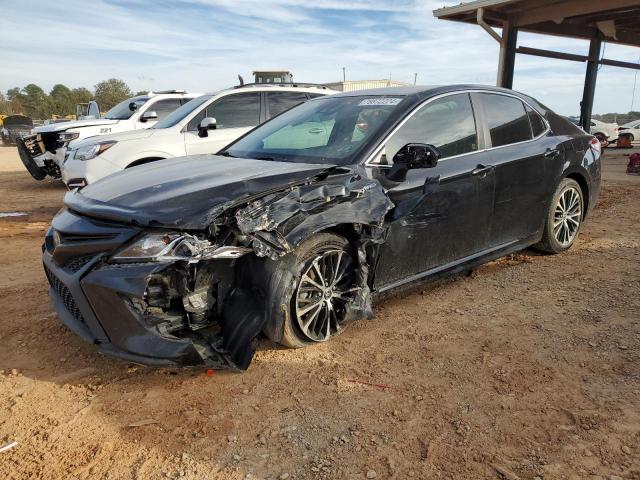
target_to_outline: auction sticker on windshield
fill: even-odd
[[[357,106],[375,106],[388,105],[392,106],[397,105],[401,102],[402,98],[396,98],[380,97],[378,98],[368,98],[361,101]]]

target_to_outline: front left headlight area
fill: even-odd
[[[129,288],[121,289],[120,283],[113,289],[131,314],[137,318],[147,331],[159,336],[163,342],[190,340],[199,356],[199,360],[217,368],[237,367],[217,349],[220,337],[223,308],[235,285],[237,262],[245,261],[244,255],[253,250],[239,245],[218,245],[204,237],[182,232],[146,232],[113,253],[102,270],[110,282],[113,274],[119,283],[125,277],[128,285],[140,282],[145,291],[135,294]],[[155,351],[152,356],[161,356]]]
[[[98,156],[110,148],[118,142],[115,141],[106,141],[81,147],[75,150],[73,158],[77,160],[83,161],[90,160]]]
[[[252,251],[250,248],[238,246],[217,246],[206,240],[187,233],[173,232],[161,232],[157,233],[146,233],[114,253],[109,260],[114,263],[165,262],[186,261],[192,263],[202,260],[215,259],[234,259]]]
[[[68,143],[79,138],[80,134],[79,132],[62,132],[58,134],[58,142],[64,146],[68,145]]]

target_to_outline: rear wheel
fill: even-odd
[[[295,251],[293,288],[280,289],[280,293],[272,292],[279,296],[273,299],[276,304],[289,305],[289,310],[286,316],[280,343],[289,347],[298,348],[314,343],[326,341],[343,330],[347,309],[347,305],[353,298],[357,289],[354,285],[355,279],[355,263],[353,249],[345,238],[329,233],[320,233],[306,241]],[[281,268],[287,268],[284,262]]]
[[[599,132],[594,135],[598,140],[600,143],[602,147],[606,147],[608,145],[607,136],[604,134]]]
[[[569,178],[565,178],[559,184],[553,196],[545,221],[545,226],[542,241],[536,247],[543,251],[550,253],[560,253],[569,249],[573,244],[579,232],[584,214],[584,201],[582,189],[578,183],[574,180]]]

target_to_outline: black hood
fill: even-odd
[[[22,129],[26,128],[28,129],[33,127],[33,122],[31,118],[25,116],[19,115],[14,115],[10,116],[6,116],[2,122],[5,128],[9,129],[14,128]]]
[[[212,155],[200,155],[159,161],[125,170],[105,178],[78,191],[69,192],[65,197],[65,203],[68,208],[84,215],[129,224],[186,229],[201,229],[206,227],[224,207],[262,193],[285,188],[289,185],[304,182],[333,167],[327,164],[306,164],[260,160],[239,159]]]

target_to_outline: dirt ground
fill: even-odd
[[[102,357],[59,322],[49,303],[39,250],[45,229],[62,202],[65,190],[61,183],[33,181],[20,164],[14,147],[0,148],[0,212],[26,211],[27,217],[0,218],[0,448],[16,440],[17,446],[0,453],[0,479],[287,479],[608,479],[640,479],[640,177],[623,174],[629,151],[606,152],[605,177],[599,205],[571,251],[561,256],[543,256],[529,250],[481,267],[472,276],[452,278],[377,305],[376,319],[357,322],[331,342],[300,350],[281,349],[263,339],[247,373],[218,372],[209,377],[203,369],[151,369]]]

